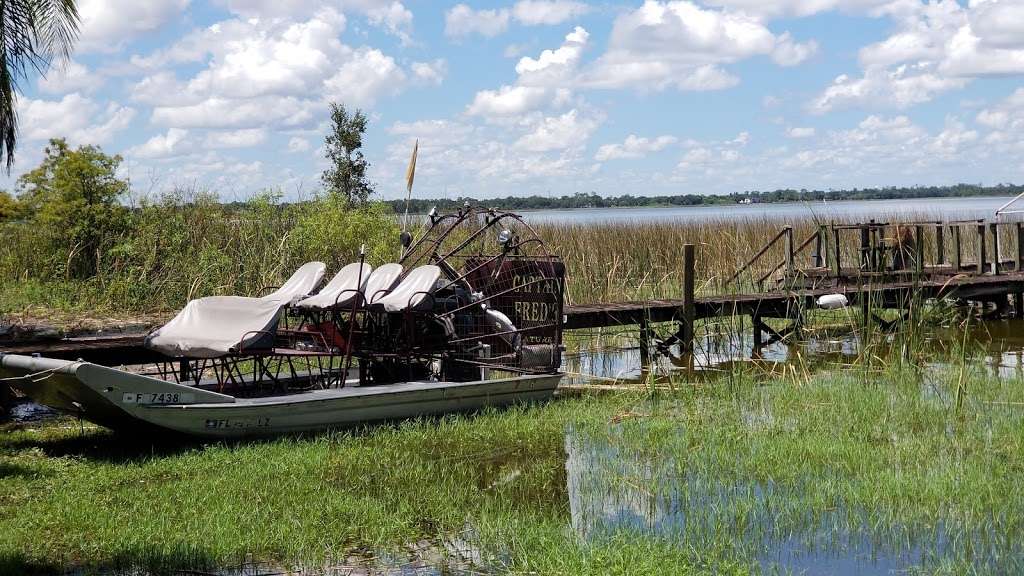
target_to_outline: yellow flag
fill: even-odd
[[[418,138],[415,142],[414,148],[407,171],[407,192],[410,193],[413,186],[418,152]]]

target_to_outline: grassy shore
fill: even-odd
[[[229,212],[216,204],[167,204],[140,209],[138,231],[115,253],[106,256],[99,275],[80,279],[62,273],[57,263],[68,256],[48,248],[25,223],[8,224],[0,230],[15,240],[0,258],[0,314],[13,318],[53,319],[59,325],[73,325],[78,318],[123,320],[137,315],[168,316],[194,297],[218,294],[250,294],[279,283],[301,263],[315,258],[327,262],[331,272],[355,258],[359,244],[367,243],[374,266],[397,257],[397,223],[377,206],[357,213],[339,206],[299,213],[290,209],[281,214],[258,198],[238,212]],[[756,281],[784,259],[781,241],[734,283],[726,280],[780,230],[781,223],[766,219],[743,220],[711,219],[699,222],[619,223],[541,223],[535,228],[552,253],[561,256],[567,265],[567,303],[679,297],[682,285],[681,246],[689,242],[697,246],[697,293],[706,294],[752,290]],[[791,221],[796,244],[810,236],[821,222],[811,214]],[[849,230],[841,236],[844,262],[858,262],[859,235]],[[977,251],[975,234],[965,227],[961,249],[967,263]],[[1016,236],[1007,227],[1000,240],[1003,254],[1016,254]],[[813,245],[799,254],[796,266],[809,266]],[[934,235],[929,227],[924,242],[925,254],[934,254]],[[202,223],[201,230],[181,233],[190,223]]]
[[[155,444],[139,439],[130,441],[68,419],[0,428],[0,573],[47,573],[72,567],[143,567],[155,571],[229,565],[251,557],[287,565],[327,566],[386,553],[401,560],[426,541],[436,564],[512,573],[744,573],[768,570],[779,550],[827,548],[827,556],[857,553],[886,558],[908,553],[907,568],[926,573],[1003,572],[1018,570],[1024,506],[1021,472],[1024,389],[1017,380],[1003,380],[981,365],[922,368],[924,362],[814,375],[797,373],[763,384],[741,371],[701,386],[678,382],[676,391],[567,398],[544,405],[307,437],[232,444]]]

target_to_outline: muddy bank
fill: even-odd
[[[56,340],[65,338],[140,333],[144,333],[166,322],[172,314],[157,313],[128,316],[99,316],[95,317],[81,316],[71,317],[49,316],[36,316],[25,314],[14,314],[0,315],[0,352],[6,346]]]

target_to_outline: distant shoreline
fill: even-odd
[[[895,198],[807,200],[789,200],[770,202],[758,202],[746,204],[737,204],[737,206],[752,207],[760,205],[782,206],[800,204],[821,204],[844,203],[877,202],[888,202],[906,200],[954,200],[961,199],[966,200],[988,198],[1003,198],[1010,199],[1014,196],[986,195],[977,196],[947,196],[917,197],[909,199]],[[709,204],[687,205],[659,204],[651,204],[649,205],[622,206],[581,207],[565,208],[524,208],[519,210],[524,213],[557,210],[625,210],[659,208],[720,208],[729,204]],[[480,200],[480,204],[487,206],[487,200]]]
[[[937,200],[1004,197],[1009,199],[1024,192],[1024,185],[1005,184],[987,187],[961,184],[956,186],[815,191],[801,190],[780,190],[765,192],[735,193],[724,195],[631,196],[603,197],[596,194],[579,194],[557,197],[534,196],[518,197],[513,196],[485,199],[462,197],[451,199],[412,199],[409,203],[409,214],[425,214],[435,207],[441,212],[452,211],[467,202],[476,205],[492,206],[517,211],[567,210],[585,209],[666,208],[732,206],[748,206],[760,204],[783,205],[787,204],[901,200]],[[398,213],[405,213],[405,200],[385,200]]]

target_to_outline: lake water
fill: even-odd
[[[854,220],[885,219],[900,216],[906,219],[922,219],[937,220],[994,218],[996,210],[1013,198],[1007,197],[982,197],[978,198],[941,198],[882,200],[871,200],[734,205],[676,207],[605,208],[527,211],[524,215],[529,223],[573,223],[695,221],[711,219],[744,220],[768,218],[781,221],[813,216],[822,220]]]

